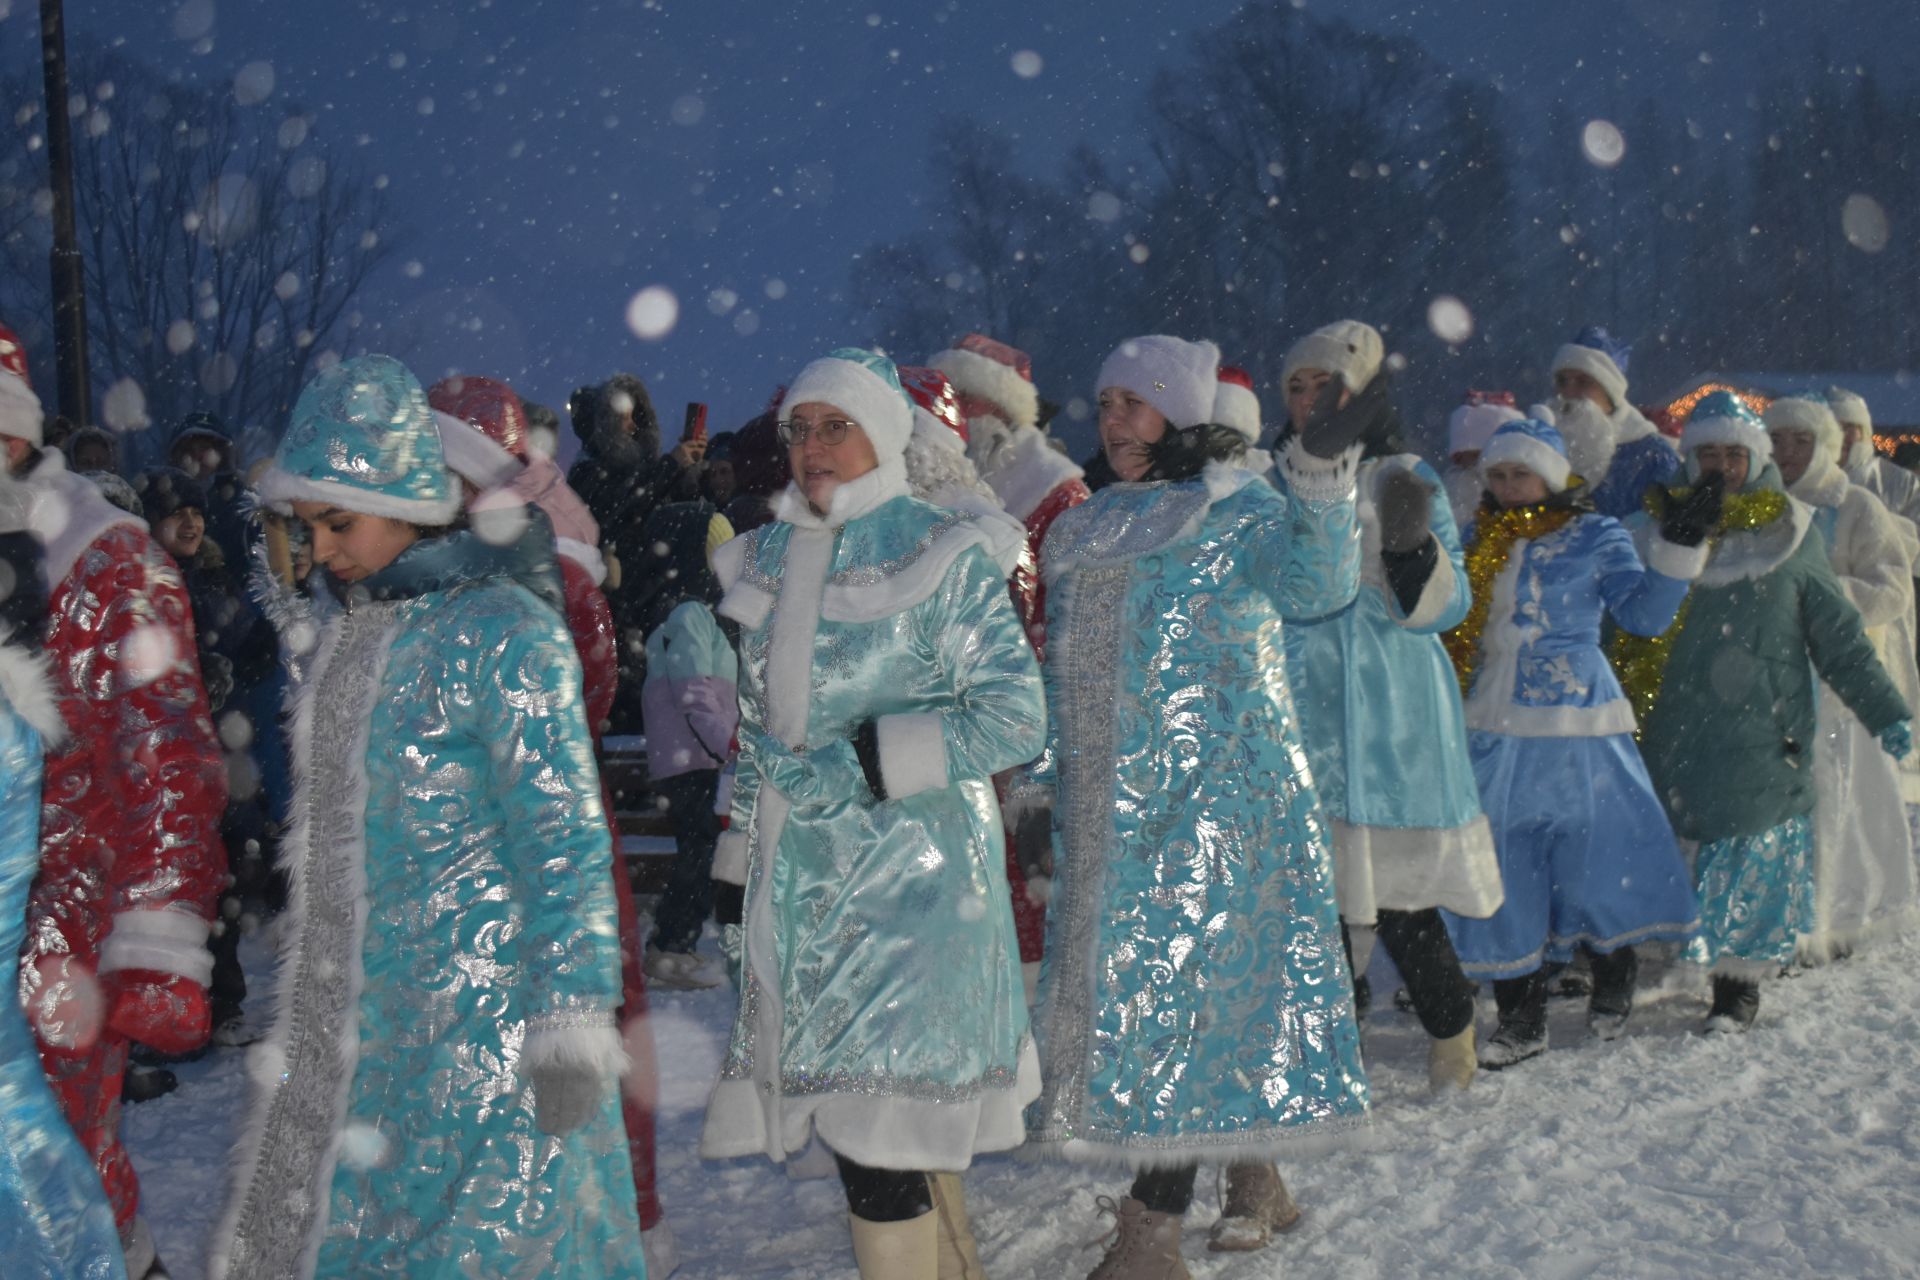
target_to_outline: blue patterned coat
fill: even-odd
[[[527,1059],[611,1047],[621,985],[608,834],[583,706],[580,667],[560,613],[549,536],[539,524],[516,544],[498,548],[466,532],[420,542],[354,589],[321,631],[296,707],[292,741],[299,791],[287,848],[294,880],[279,973],[275,1026],[250,1065],[257,1089],[237,1157],[237,1180],[215,1273],[235,1277],[354,1277],[377,1273],[422,1278],[644,1276],[632,1173],[615,1089],[585,1126],[561,1138],[536,1131]]]
[[[0,1268],[10,1280],[117,1280],[124,1275],[122,1245],[97,1170],[76,1138],[45,1077],[36,1039],[18,1000],[0,1001],[0,1260]],[[59,714],[45,670],[20,647],[0,642],[0,992],[16,991],[19,952],[26,932],[27,898],[40,862],[39,824],[43,750],[39,727],[58,730]]]
[[[1044,1092],[1028,1113],[1029,1143],[1064,1159],[1144,1165],[1257,1157],[1363,1120],[1368,1104],[1326,839],[1298,730],[1283,649],[1282,610],[1327,614],[1350,602],[1358,584],[1359,545],[1349,460],[1343,473],[1318,473],[1313,491],[1285,497],[1251,471],[1212,463],[1203,477],[1175,483],[1113,484],[1058,519],[1047,536],[1049,745],[1015,803],[1053,803],[1056,868],[1036,1023]]]

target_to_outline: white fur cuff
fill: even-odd
[[[949,781],[942,715],[938,711],[882,715],[876,722],[882,781],[889,799],[896,799],[947,786]]]
[[[595,1011],[552,1015],[529,1019],[519,1067],[523,1076],[550,1065],[578,1066],[593,1070],[603,1079],[619,1078],[631,1068],[611,1011]]]
[[[1407,629],[1420,630],[1434,627],[1452,604],[1456,580],[1453,564],[1444,546],[1439,546],[1434,566],[1415,603],[1414,609],[1399,621]]]
[[[712,878],[718,881],[745,887],[749,863],[749,847],[745,832],[736,825],[723,832],[717,843],[712,869]]]
[[[209,925],[198,915],[167,908],[120,911],[113,915],[109,934],[101,950],[97,971],[102,974],[123,969],[146,969],[172,974],[205,986],[211,981],[213,960],[207,945]]]
[[[1354,495],[1362,447],[1356,442],[1335,459],[1324,459],[1307,452],[1297,435],[1289,440],[1281,456],[1280,467],[1293,494],[1309,506],[1322,507],[1351,499]]]
[[[1646,562],[1649,569],[1670,578],[1686,581],[1697,579],[1704,570],[1708,560],[1709,548],[1706,540],[1693,547],[1680,546],[1656,535],[1647,544]]]

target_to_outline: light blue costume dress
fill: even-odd
[[[1706,559],[1705,547],[1686,549],[1655,539],[1649,553],[1665,573],[1644,566],[1627,529],[1610,517],[1588,512],[1535,539],[1516,539],[1494,581],[1472,689],[1465,705],[1474,768],[1498,849],[1506,900],[1490,919],[1445,918],[1465,973],[1492,978],[1522,977],[1549,963],[1566,963],[1581,944],[1603,954],[1646,941],[1685,941],[1697,930],[1698,912],[1689,871],[1634,741],[1634,713],[1599,643],[1603,616],[1635,635],[1657,635],[1666,629]]]
[[[271,1030],[248,1067],[257,1088],[236,1155],[236,1183],[213,1264],[215,1276],[252,1277],[644,1277],[632,1172],[612,1073],[621,1054],[613,1020],[621,989],[609,839],[583,706],[581,669],[561,614],[549,531],[537,519],[519,541],[500,546],[465,531],[424,539],[346,591],[346,606],[325,620],[300,673],[291,744],[299,790],[286,848],[293,878]],[[458,504],[418,382],[386,357],[361,357],[318,376],[303,393],[261,493],[271,503],[323,498],[347,510],[400,512],[430,524]],[[608,1087],[584,1125],[561,1137],[538,1131],[529,1073],[553,1061],[605,1065]]]
[[[1048,749],[1015,791],[1014,804],[1052,803],[1056,868],[1036,1021],[1045,1090],[1027,1115],[1031,1149],[1054,1158],[1137,1167],[1257,1159],[1304,1147],[1365,1120],[1369,1101],[1334,895],[1330,851],[1298,730],[1284,655],[1281,610],[1326,614],[1350,602],[1358,583],[1360,542],[1354,511],[1351,456],[1336,470],[1306,458],[1313,471],[1289,499],[1250,469],[1212,462],[1201,477],[1177,482],[1112,484],[1058,518],[1046,537]]]
[[[1414,912],[1440,906],[1462,915],[1485,917],[1502,901],[1497,859],[1470,763],[1457,677],[1438,636],[1464,619],[1471,600],[1457,529],[1441,479],[1426,462],[1405,454],[1366,459],[1357,475],[1357,513],[1362,534],[1360,590],[1337,608],[1285,605],[1287,657],[1307,755],[1333,834],[1341,916],[1352,925],[1372,925],[1379,908]],[[1438,543],[1434,569],[1412,611],[1403,611],[1384,574],[1375,499],[1384,476],[1393,469],[1410,470],[1431,487],[1430,536]]]
[[[730,826],[716,851],[715,879],[746,886],[741,1002],[731,1041],[707,1110],[700,1152],[709,1159],[761,1154],[778,1161],[804,1148],[814,1133],[831,1149],[869,1167],[940,1171],[963,1170],[976,1152],[1010,1149],[1022,1140],[1021,1110],[1039,1089],[1013,930],[1000,812],[990,776],[1033,759],[1042,747],[1046,708],[1039,671],[993,555],[1021,531],[1006,521],[998,527],[910,498],[902,460],[895,456],[837,489],[823,518],[790,486],[772,523],[725,544],[714,557],[725,592],[718,612],[740,623],[741,744]],[[876,724],[885,799],[876,804],[850,740],[864,722]]]
[[[58,1105],[44,1075],[36,1040],[18,1000],[0,1001],[0,1272],[10,1280],[121,1280],[124,1274],[122,1245],[97,1172]],[[25,931],[27,897],[40,862],[39,828],[43,730],[59,731],[59,715],[50,681],[36,658],[0,637],[0,991],[16,991],[18,958]]]

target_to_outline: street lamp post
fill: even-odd
[[[65,58],[63,0],[41,0],[42,59],[46,94],[49,183],[52,196],[53,246],[50,257],[59,411],[76,428],[89,424],[90,416],[84,278],[76,231],[71,120]]]

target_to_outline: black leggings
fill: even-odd
[[[1198,1164],[1187,1165],[1143,1170],[1137,1174],[1130,1192],[1131,1197],[1153,1212],[1177,1216],[1183,1215],[1192,1203]]]
[[[1378,910],[1375,933],[1404,981],[1410,1001],[1426,1032],[1435,1039],[1451,1038],[1467,1028],[1474,1019],[1475,986],[1465,975],[1437,907],[1418,911]]]
[[[894,1222],[910,1220],[930,1212],[933,1206],[930,1181],[923,1172],[877,1169],[862,1165],[836,1153],[836,1159],[852,1215],[873,1222]]]

